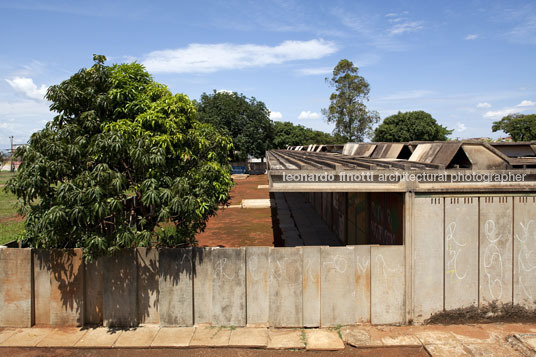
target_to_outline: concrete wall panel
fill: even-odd
[[[246,326],[246,293],[245,270],[245,248],[220,248],[212,250],[213,261],[212,300],[212,324],[220,326]]]
[[[270,306],[269,310],[270,320],[270,325],[277,327],[302,327],[303,291],[303,262],[301,249],[291,248],[279,248],[270,250],[269,264],[270,268],[269,286]]]
[[[414,321],[421,322],[428,318],[434,313],[443,310],[444,278],[444,198],[420,198],[416,197],[414,201],[413,256],[413,301]]]
[[[405,251],[404,246],[371,246],[371,299],[372,303],[371,312],[371,322],[374,324],[399,324],[405,322]]]
[[[513,197],[480,197],[480,284],[480,303],[481,305],[496,301],[500,303],[512,303],[512,227],[513,215],[512,210],[513,206]]]
[[[51,265],[49,266],[50,272],[50,324],[53,326],[84,326],[84,267],[81,249],[70,249],[68,250],[55,250],[49,251]]]
[[[514,203],[514,304],[519,304],[527,307],[534,308],[536,299],[536,201],[536,197],[516,197]]]
[[[0,327],[31,327],[33,322],[32,315],[32,253],[30,249],[22,249],[0,248]]]
[[[212,248],[207,247],[205,248],[196,248],[192,251],[194,255],[193,260],[193,272],[194,306],[194,324],[207,324],[211,323],[212,313]]]
[[[192,252],[192,248],[167,248],[159,250],[159,265],[158,269],[159,277],[159,306],[160,324],[163,326],[193,326],[193,279]]]
[[[112,256],[104,258],[103,285],[104,289],[103,302],[103,322],[104,326],[111,327],[117,326],[126,327],[138,326],[137,295],[137,268],[136,251],[133,249],[125,249]]]
[[[447,310],[477,305],[478,301],[478,228],[478,197],[454,197],[452,198],[446,198],[445,205],[445,309]]]
[[[354,246],[356,267],[355,274],[355,316],[356,322],[362,323],[365,322],[370,322],[371,290],[370,257],[371,259],[370,246]]]
[[[261,326],[268,325],[269,319],[269,284],[270,272],[269,265],[270,247],[246,247],[246,266],[247,298],[247,322],[248,326]]]
[[[303,326],[308,327],[320,327],[320,317],[321,301],[320,297],[321,291],[320,287],[321,279],[321,256],[320,247],[316,246],[307,246],[302,248],[303,260]]]
[[[331,326],[351,324],[355,323],[355,308],[354,304],[355,290],[355,255],[353,247],[321,247],[321,315],[321,326]]]
[[[84,304],[85,312],[85,324],[94,325],[101,325],[103,321],[103,272],[104,258],[102,257],[84,264],[85,270],[85,274],[84,278],[85,282],[85,300]]]
[[[50,291],[51,287],[50,260],[50,255],[47,250],[36,249],[32,250],[33,258],[33,273],[34,295],[34,323],[39,326],[50,326]]]
[[[137,283],[138,287],[138,319],[140,323],[149,324],[158,324],[160,320],[158,307],[159,303],[158,258],[158,250],[155,248],[137,248],[137,260],[138,266],[137,271],[138,275],[138,279]]]

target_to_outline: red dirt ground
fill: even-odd
[[[228,207],[218,211],[217,215],[209,219],[206,230],[202,233],[198,234],[196,238],[199,246],[239,247],[246,246],[272,246],[274,241],[274,236],[272,227],[271,208],[259,209],[244,209],[236,207]],[[267,188],[261,189],[256,188],[259,185],[268,185],[268,180],[267,175],[253,175],[245,179],[239,179],[235,180],[235,185],[231,191],[231,205],[239,205],[243,199],[256,199],[269,198],[269,193]]]

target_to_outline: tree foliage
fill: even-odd
[[[198,111],[198,117],[201,122],[210,123],[223,133],[233,138],[233,142],[236,152],[233,158],[242,161],[247,159],[249,154],[254,157],[261,158],[265,156],[265,151],[270,148],[270,144],[273,137],[271,122],[269,118],[269,111],[263,102],[257,100],[253,97],[249,99],[242,94],[215,91],[211,94],[202,93],[199,103],[196,103]]]
[[[521,114],[511,114],[504,117],[499,121],[494,122],[492,127],[492,131],[495,132],[501,130],[511,136],[513,141],[531,141],[536,140],[536,114],[531,114],[527,115]]]
[[[345,139],[338,136],[332,136],[331,134],[305,127],[301,125],[295,125],[290,122],[279,122],[275,121],[273,125],[274,138],[272,144],[272,148],[277,149],[285,148],[288,146],[292,146],[314,144],[333,144],[346,142]]]
[[[105,56],[94,56],[95,65],[88,69],[83,69],[60,84],[49,87],[46,97],[52,103],[50,108],[58,114],[40,131],[33,134],[26,149],[21,147],[22,163],[16,176],[8,182],[7,189],[20,197],[26,217],[25,238],[32,247],[55,248],[82,247],[86,256],[91,257],[112,253],[119,248],[143,246],[174,246],[195,241],[195,233],[204,229],[207,220],[227,199],[232,183],[227,155],[232,146],[231,140],[207,124],[203,124],[196,120],[196,109],[185,94],[173,94],[163,85],[155,82],[140,63],[105,66]]]
[[[444,141],[448,139],[447,136],[454,132],[439,124],[429,113],[422,111],[412,111],[408,112],[399,112],[396,114],[385,118],[375,131],[373,141],[378,142],[395,142],[418,141]]]
[[[326,109],[322,109],[322,113],[326,118],[329,123],[335,123],[334,133],[343,137],[346,141],[355,142],[361,142],[371,135],[373,125],[379,121],[379,116],[377,112],[368,110],[364,102],[368,97],[370,89],[369,84],[363,77],[358,74],[358,68],[354,66],[352,62],[346,59],[342,59],[334,68],[331,79],[326,78],[326,80],[331,86],[335,88],[335,92],[330,95],[330,106]]]

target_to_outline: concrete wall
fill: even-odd
[[[114,256],[101,258],[95,262],[84,263],[81,250],[41,250],[0,248],[0,326],[58,326],[103,325],[113,327],[131,327],[142,323],[166,326],[189,326],[201,324],[210,324],[218,326],[245,326],[306,327],[333,326],[374,321],[381,323],[404,323],[404,297],[398,286],[404,286],[404,253],[402,247],[396,251],[386,247],[372,246],[323,247],[318,246],[289,248],[257,247],[239,248],[127,249]]]
[[[520,304],[530,308],[536,308],[536,196],[466,196],[438,195],[418,196],[408,195],[405,226],[406,246],[376,246],[366,245],[339,247],[316,246],[288,248],[258,247],[239,248],[141,249],[124,250],[116,256],[103,258],[91,263],[83,262],[80,250],[49,251],[9,248],[0,248],[0,327],[41,325],[74,326],[89,324],[112,326],[135,326],[141,323],[159,324],[163,326],[189,326],[197,324],[296,327],[332,326],[365,322],[378,323],[406,323],[410,318],[420,323],[438,311],[488,304],[492,302]]]
[[[412,225],[412,238],[413,252],[411,272],[412,282],[412,300],[410,315],[418,322],[422,322],[436,312],[472,306],[482,306],[494,302],[500,304],[513,303],[536,309],[536,257],[533,253],[536,249],[536,197],[528,196],[461,196],[435,195],[417,196],[413,202]]]

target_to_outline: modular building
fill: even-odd
[[[520,305],[533,310],[536,304],[536,143],[488,143],[472,141],[447,142],[353,143],[342,145],[315,145],[290,147],[286,150],[274,150],[267,153],[269,187],[281,212],[281,238],[286,246],[329,245],[401,245],[405,271],[405,289],[404,298],[405,320],[423,321],[437,312],[492,303]]]

